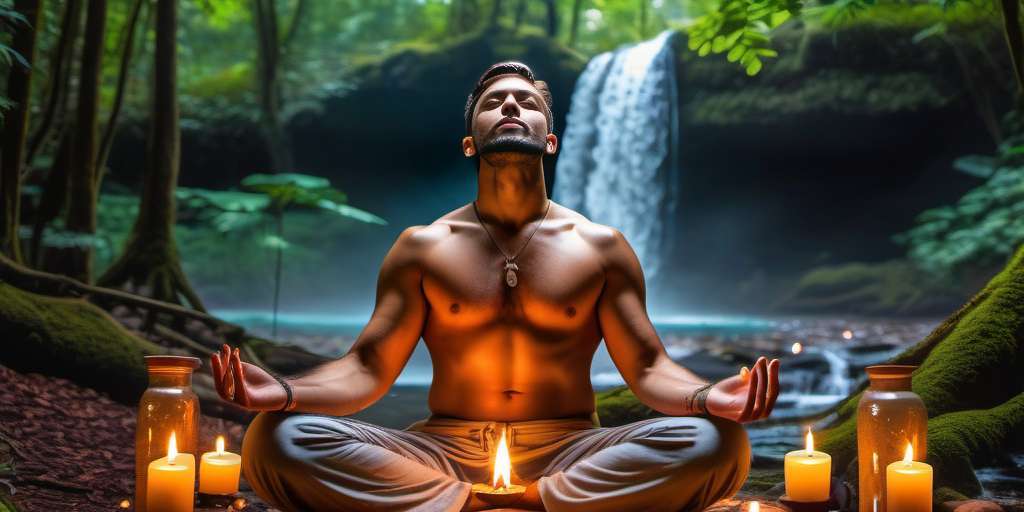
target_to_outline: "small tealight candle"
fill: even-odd
[[[885,511],[890,512],[930,512],[932,508],[932,487],[933,471],[931,465],[913,460],[913,445],[908,441],[903,460],[894,462],[887,466],[886,477],[886,494]]]
[[[221,495],[228,495],[237,493],[240,473],[240,455],[225,451],[225,443],[223,435],[216,438],[216,451],[204,453],[201,458],[199,492],[204,494]]]
[[[824,502],[829,500],[831,472],[831,458],[828,454],[814,450],[813,437],[809,429],[805,439],[806,444],[805,450],[794,450],[785,455],[784,468],[786,494],[791,501],[798,502]]]
[[[473,484],[472,491],[482,500],[492,505],[501,506],[510,505],[522,497],[525,492],[526,486],[511,484],[511,461],[504,430],[497,448],[492,485],[481,483]],[[501,487],[497,486],[501,480]]]
[[[148,465],[146,503],[148,512],[192,512],[194,503],[195,471],[194,456],[189,453],[177,453],[176,439],[173,431],[169,439],[167,456],[153,461]]]

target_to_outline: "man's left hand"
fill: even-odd
[[[765,418],[770,415],[779,393],[779,362],[776,358],[769,362],[765,357],[761,357],[754,363],[752,371],[742,367],[740,374],[723,380],[713,385],[708,394],[706,402],[707,412],[712,415],[743,423]]]

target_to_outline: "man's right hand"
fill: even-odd
[[[219,352],[211,355],[211,365],[213,376],[218,393],[224,399],[247,409],[257,411],[276,411],[284,407],[287,401],[287,394],[283,387],[275,378],[258,366],[240,361],[238,348],[232,349],[225,343]]]

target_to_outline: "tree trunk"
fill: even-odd
[[[138,216],[122,255],[98,281],[102,286],[113,287],[124,285],[161,301],[181,304],[179,293],[194,308],[205,312],[202,302],[192,289],[181,267],[174,237],[176,210],[174,195],[180,164],[180,138],[176,81],[177,49],[176,45],[177,17],[176,0],[158,0],[156,4],[156,39],[151,121],[146,151],[146,171]]]
[[[582,4],[582,0],[574,0],[572,10],[570,25],[570,31],[568,43],[568,47],[573,48],[575,47],[577,35]]]
[[[98,190],[116,129],[118,118],[123,102],[134,44],[135,31],[143,4],[143,0],[135,0],[129,19],[124,28],[121,59],[116,90],[110,114],[105,127],[96,161],[96,186]]]
[[[554,0],[546,0],[545,3],[547,14],[547,32],[548,36],[553,38],[557,36],[558,30],[558,24],[557,7]]]
[[[61,24],[61,29],[59,39],[50,59],[49,82],[46,95],[47,102],[38,127],[30,138],[25,163],[30,166],[36,153],[50,135],[50,131],[57,116],[58,112],[63,112],[66,101],[73,56],[73,48],[81,23],[81,2],[77,0],[67,0]],[[61,140],[59,134],[56,139]]]
[[[500,17],[503,3],[502,0],[494,0],[492,6],[491,14],[490,15],[488,24],[489,28],[493,28],[497,27],[500,21]]]
[[[42,185],[42,192],[34,214],[33,226],[29,253],[30,261],[38,268],[49,270],[59,270],[57,263],[44,261],[42,243],[45,226],[59,217],[66,203],[68,183],[68,170],[70,166],[73,134],[71,129],[64,129],[51,167]]]
[[[13,8],[27,19],[27,24],[18,28],[14,34],[11,48],[28,60],[28,67],[13,63],[10,67],[6,94],[14,103],[4,120],[5,126],[3,136],[2,159],[0,163],[0,201],[4,202],[0,210],[0,252],[17,261],[21,262],[20,235],[20,187],[28,122],[31,83],[37,36],[40,26],[42,9],[39,0],[16,0]]]
[[[83,282],[90,282],[92,275],[92,259],[93,254],[91,237],[95,236],[97,196],[96,182],[97,124],[101,69],[107,0],[91,0],[88,4],[76,116],[75,131],[71,167],[69,171],[69,200],[65,226],[68,230],[86,239],[85,243],[66,250],[66,267],[64,273]]]
[[[257,85],[259,90],[259,100],[261,112],[261,124],[272,160],[273,172],[289,172],[294,170],[293,158],[286,134],[283,129],[280,118],[281,96],[279,78],[279,68],[281,53],[276,7],[273,0],[253,0],[253,11],[258,41],[257,51],[258,63]]]
[[[1003,16],[1004,32],[1012,62],[1017,88],[1017,97],[1018,109],[1024,108],[1024,38],[1022,34],[1019,17],[1020,6],[1018,0],[999,0]]]

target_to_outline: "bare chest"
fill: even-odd
[[[470,327],[507,322],[514,322],[540,328],[571,328],[592,319],[595,306],[604,282],[603,272],[597,256],[586,243],[571,235],[554,233],[546,236],[538,236],[511,262],[488,241],[464,237],[455,237],[434,249],[429,256],[423,281],[424,292],[431,307],[431,321],[452,327]]]

